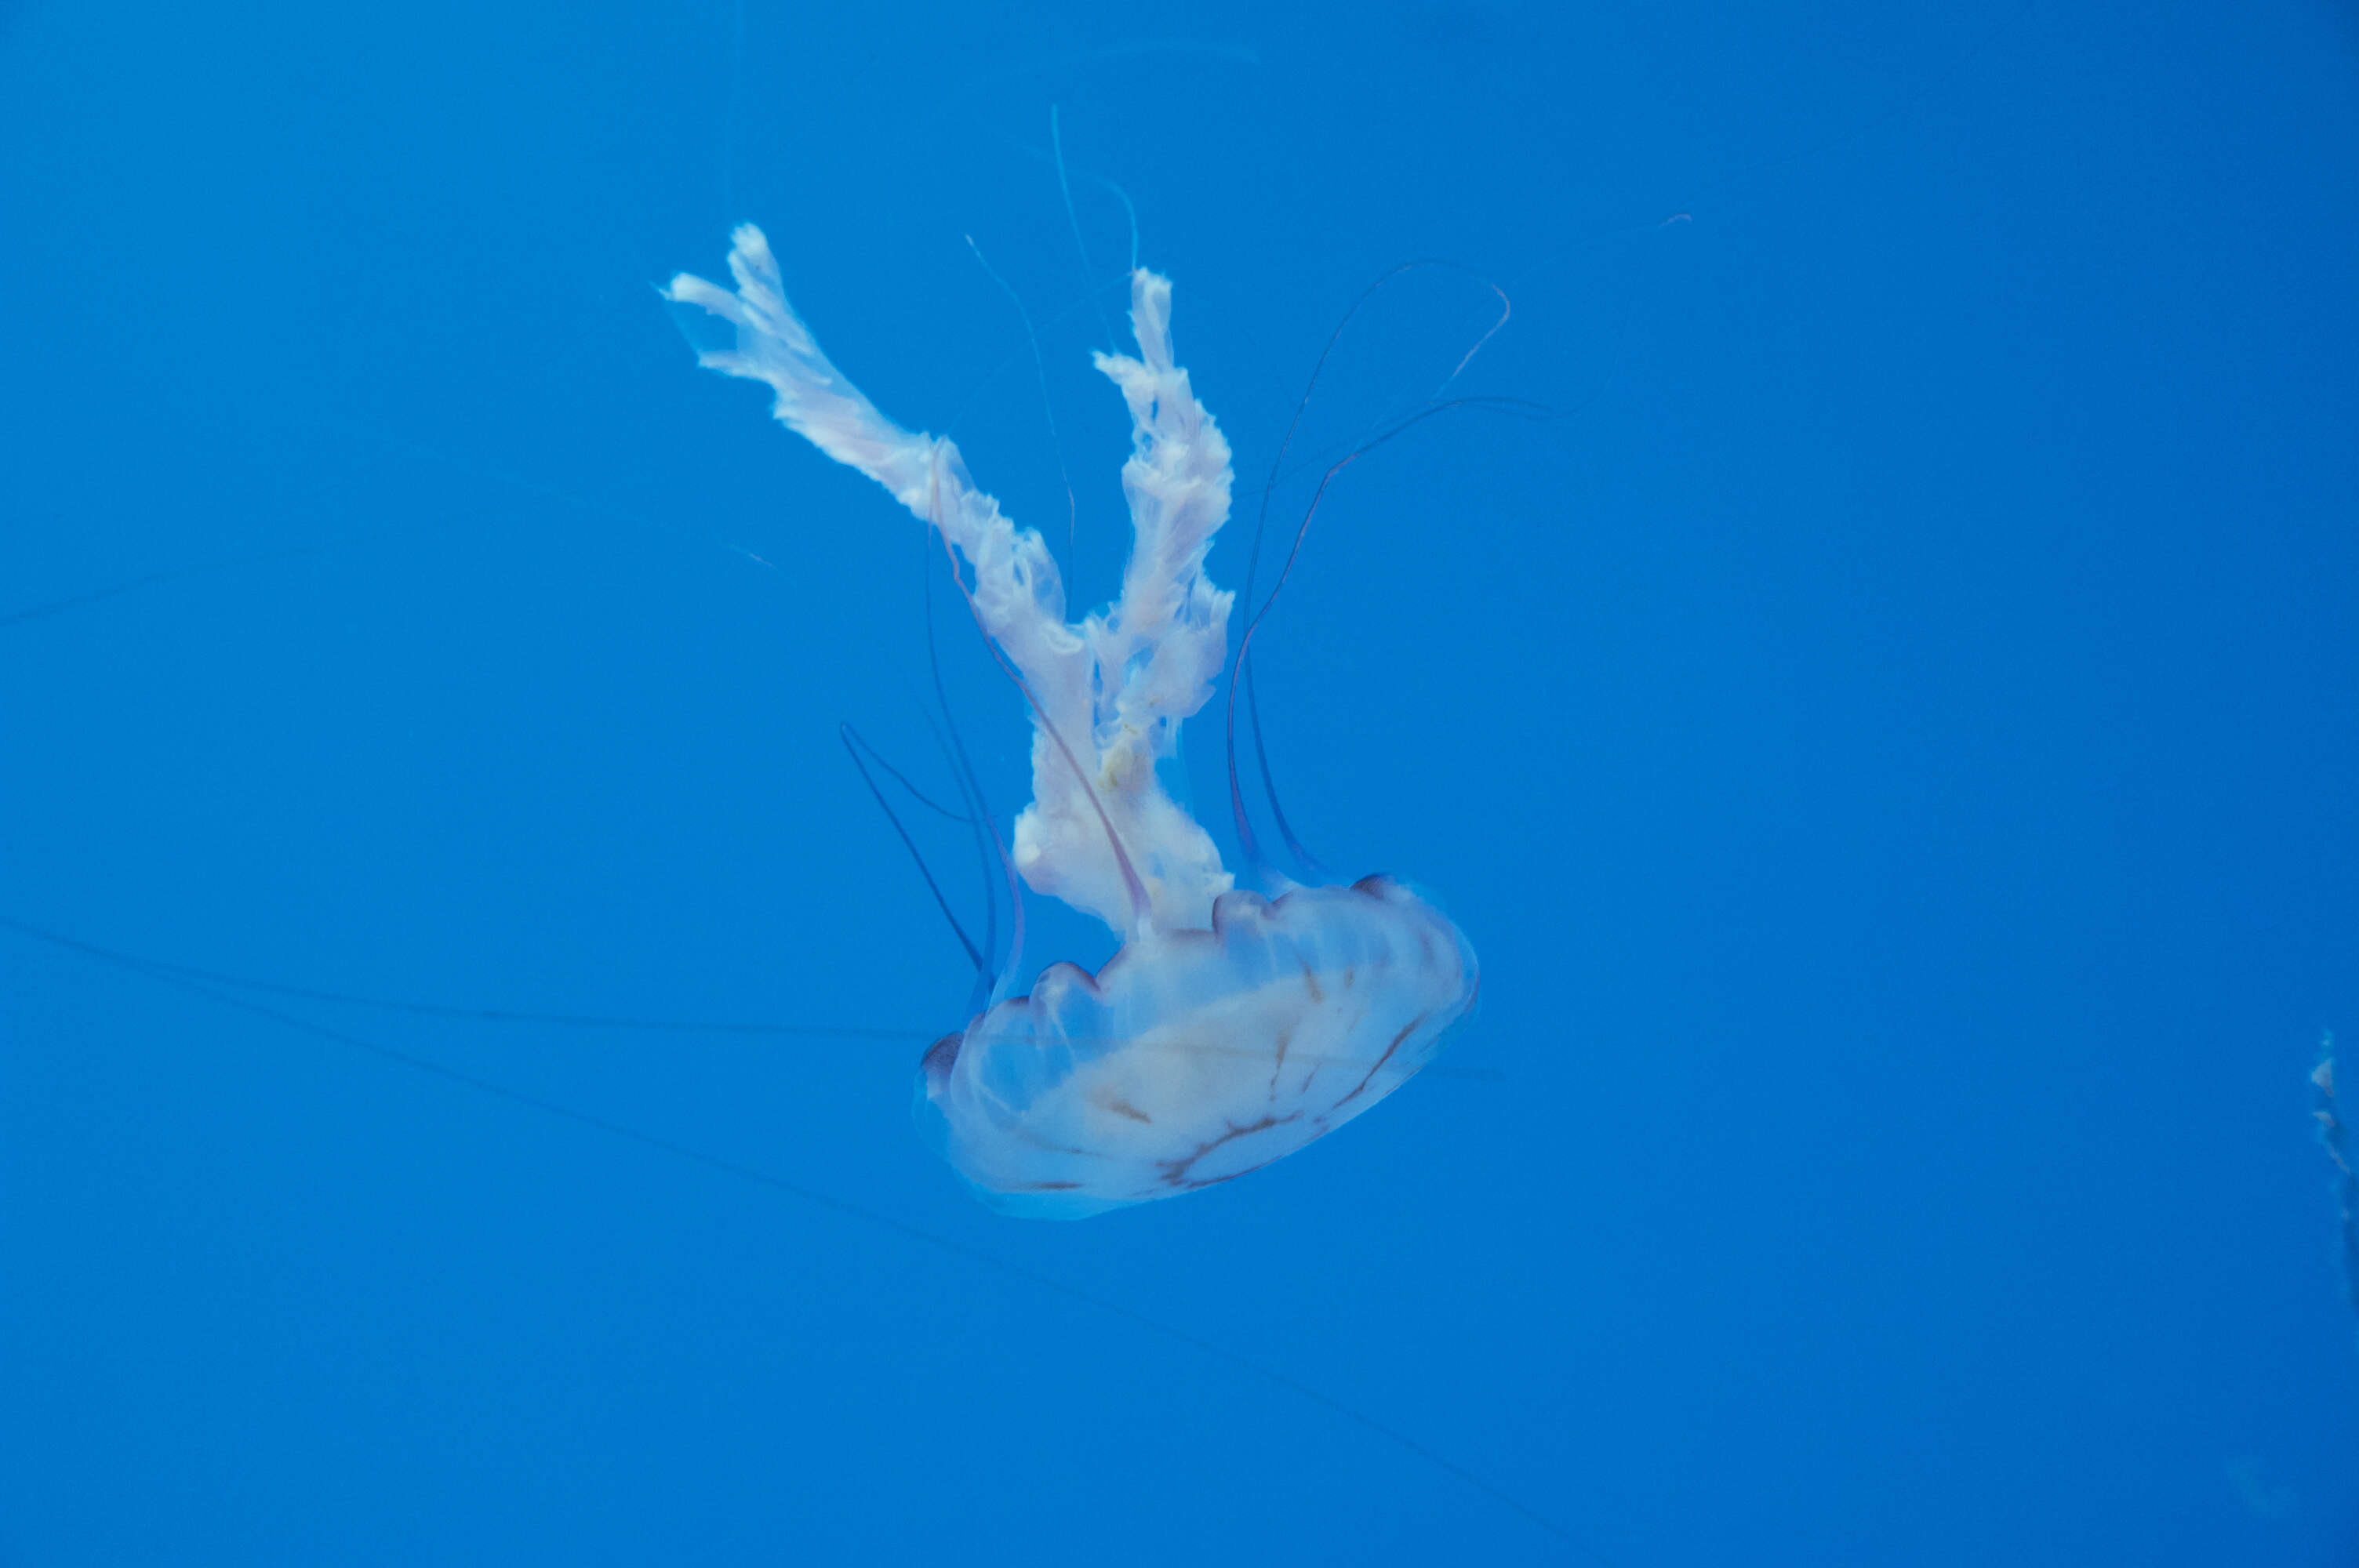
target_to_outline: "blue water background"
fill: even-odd
[[[2359,1032],[2359,22],[2327,3],[1219,8],[518,5],[103,6],[29,2],[0,16],[0,914],[119,952],[294,986],[469,1007],[885,1032],[841,1038],[489,1024],[185,984],[0,930],[0,1563],[2349,1563],[2359,1559],[2359,1357],[2306,1079],[2325,1028]],[[1386,268],[1445,256],[1498,280],[1514,313],[1452,390],[1546,406],[1440,416],[1352,468],[1327,498],[1266,640],[1260,697],[1288,812],[1323,861],[1433,889],[1483,955],[1484,1011],[1446,1065],[1310,1152],[1228,1188],[1065,1227],[999,1219],[962,1191],[909,1126],[915,1057],[961,1018],[973,972],[836,742],[847,719],[930,788],[921,533],[878,492],[769,424],[757,391],[700,373],[650,286],[721,265],[731,222],[759,221],[830,352],[896,418],[954,436],[1018,519],[1071,537],[1079,602],[1106,597],[1124,547],[1122,408],[1085,358],[1119,333],[1131,221],[1142,260],[1174,277],[1180,351],[1258,488],[1327,333]],[[1489,319],[1479,285],[1430,270],[1382,293],[1338,352],[1294,456],[1325,462],[1435,391]],[[938,600],[947,695],[1003,821],[1025,794],[1022,707]],[[1037,903],[1027,962],[1105,957],[1103,935]],[[1201,720],[1185,776],[1225,838],[1217,724]],[[979,909],[971,851],[929,827],[928,854],[964,914]],[[1212,566],[1237,585],[1256,495]],[[1272,515],[1294,523],[1317,468],[1285,476]]]

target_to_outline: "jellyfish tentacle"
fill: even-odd
[[[967,806],[977,854],[985,921],[984,948],[987,963],[976,979],[968,1011],[972,1015],[998,996],[1003,978],[1013,971],[1022,955],[1025,915],[1015,869],[972,763],[944,689],[933,612],[933,565],[930,533],[920,558],[921,614],[929,674],[940,723],[920,708]],[[1005,877],[1011,920],[1010,946],[1005,964],[998,958],[998,898],[994,878],[995,869]]]
[[[938,816],[963,826],[974,826],[976,818],[968,812],[954,810],[921,790],[901,769],[897,768],[847,721],[839,724],[840,737],[847,748],[862,754],[887,775],[912,799]],[[864,775],[866,770],[864,762],[861,768]]]
[[[1227,764],[1234,824],[1245,854],[1256,871],[1269,870],[1245,810],[1237,773],[1234,748],[1234,686],[1245,686],[1256,762],[1272,816],[1288,851],[1308,874],[1323,875],[1325,871],[1297,838],[1281,806],[1262,734],[1250,648],[1253,632],[1271,610],[1307,532],[1310,519],[1328,484],[1345,466],[1429,415],[1445,408],[1506,400],[1459,399],[1444,405],[1438,400],[1511,318],[1513,303],[1502,287],[1476,270],[1447,259],[1425,258],[1399,263],[1369,284],[1337,321],[1312,368],[1259,493],[1256,518],[1242,589],[1251,617],[1232,676],[1227,743]],[[1407,274],[1431,269],[1457,272],[1472,278],[1498,300],[1499,313],[1459,358],[1422,406],[1382,434],[1367,438],[1328,470],[1296,534],[1278,582],[1256,610],[1251,604],[1267,528],[1269,502],[1330,358],[1361,310],[1380,292]]]
[[[1050,141],[1059,186],[1085,289],[1093,309],[1097,311],[1101,330],[1109,344],[1113,341],[1113,335],[1099,302],[1095,278],[1074,205],[1062,146],[1060,105],[1051,104],[1049,112]],[[1136,244],[1134,236],[1132,268],[1136,269]]]
[[[911,858],[930,895],[980,976],[987,970],[988,957],[971,937],[952,909],[922,854],[869,771],[868,762],[873,761],[913,798],[938,813],[962,823],[972,822],[969,816],[952,814],[926,795],[869,744],[847,721],[839,725],[840,739],[871,795]]]
[[[1250,735],[1257,771],[1263,784],[1265,798],[1278,835],[1293,858],[1300,874],[1316,881],[1327,876],[1327,869],[1300,841],[1283,809],[1269,761],[1258,706],[1257,687],[1254,669],[1248,665],[1242,668],[1240,678],[1245,690]]]
[[[990,264],[971,234],[963,239],[979,265],[1007,296],[1023,323],[1038,384],[1042,411],[1068,505],[1068,523],[1063,568],[1069,575],[1074,571],[1077,534],[1077,503],[1055,416],[1054,405],[1049,396],[1044,361],[1031,315],[1016,288]]]

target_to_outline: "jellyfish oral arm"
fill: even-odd
[[[1096,364],[1122,391],[1133,416],[1134,449],[1122,472],[1136,536],[1117,603],[1075,625],[1067,624],[1064,588],[1053,557],[1037,531],[1017,527],[972,480],[953,442],[893,424],[832,365],[786,298],[775,260],[759,228],[745,223],[733,232],[732,289],[682,273],[662,292],[671,302],[701,309],[735,328],[734,346],[699,352],[702,367],[771,386],[776,417],[828,456],[871,477],[940,533],[967,566],[976,621],[1010,663],[1033,708],[1033,801],[1015,825],[1015,862],[1032,889],[1094,914],[1127,939],[1149,931],[1207,927],[1212,902],[1233,883],[1209,835],[1161,788],[1155,763],[1176,753],[1180,723],[1208,701],[1225,659],[1230,596],[1203,577],[1204,554],[1229,511],[1231,475],[1229,447],[1171,355],[1169,281],[1142,269],[1132,276],[1133,319],[1139,356],[1097,354]]]
[[[1042,697],[1062,694],[1084,650],[1077,634],[1063,623],[1063,589],[1053,559],[1036,531],[1017,528],[1001,514],[995,499],[974,487],[953,442],[903,429],[887,418],[832,364],[785,298],[775,260],[759,228],[746,223],[734,230],[729,264],[736,287],[730,291],[692,275],[679,274],[662,292],[667,300],[700,308],[736,328],[734,348],[699,351],[699,365],[728,375],[764,382],[775,391],[774,416],[831,458],[875,480],[917,516],[934,524],[966,560],[973,575],[973,598],[984,624]]]
[[[1081,623],[1092,678],[1090,746],[1097,766],[1089,785],[1114,816],[1146,889],[1151,930],[1201,929],[1209,925],[1212,902],[1233,883],[1209,835],[1162,789],[1155,765],[1177,752],[1181,724],[1209,700],[1225,660],[1231,595],[1215,588],[1202,571],[1206,551],[1229,512],[1231,471],[1228,444],[1172,356],[1169,326],[1171,286],[1160,276],[1140,269],[1132,275],[1132,320],[1139,357],[1097,353],[1094,363],[1122,392],[1133,418],[1133,450],[1122,471],[1135,534],[1118,601]],[[1087,794],[1070,773],[1043,772],[1036,739],[1035,801],[1016,825],[1016,856],[1033,885],[1108,919],[1128,939],[1142,934],[1139,922],[1110,918]]]

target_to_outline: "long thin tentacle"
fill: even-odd
[[[1261,727],[1251,656],[1252,638],[1282,589],[1328,485],[1343,468],[1427,416],[1447,408],[1484,404],[1539,408],[1510,399],[1460,399],[1440,404],[1432,400],[1380,435],[1365,439],[1327,470],[1298,528],[1279,579],[1257,609],[1252,598],[1267,524],[1269,500],[1326,365],[1352,321],[1373,297],[1395,280],[1415,270],[1438,268],[1463,273],[1482,283],[1500,301],[1499,314],[1463,352],[1435,391],[1434,397],[1455,382],[1484,347],[1505,327],[1512,313],[1512,303],[1498,285],[1460,264],[1424,258],[1404,263],[1379,276],[1353,301],[1331,333],[1306,384],[1260,492],[1255,533],[1240,597],[1248,609],[1248,622],[1232,673],[1226,730],[1226,762],[1234,828],[1246,860],[1258,870],[1267,865],[1245,809],[1236,765],[1234,713],[1237,685],[1245,685],[1255,759],[1275,824],[1291,856],[1308,874],[1319,875],[1319,863],[1295,835],[1280,804]]]
[[[910,856],[934,901],[979,973],[987,972],[987,962],[953,912],[920,851],[871,774],[864,752],[907,788],[908,783],[846,722],[839,725],[840,738],[870,794]]]

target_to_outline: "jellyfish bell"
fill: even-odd
[[[1169,281],[1141,268],[1130,277],[1136,357],[1098,352],[1093,362],[1122,392],[1133,421],[1133,449],[1121,475],[1135,535],[1115,602],[1071,624],[1056,559],[1037,531],[1017,528],[973,481],[952,441],[897,427],[833,367],[788,302],[765,236],[750,223],[733,233],[731,289],[683,273],[663,292],[734,331],[697,356],[703,367],[771,386],[775,416],[827,455],[874,478],[939,534],[974,621],[1031,711],[1033,799],[1015,822],[1010,864],[1029,888],[1103,921],[1122,946],[1094,977],[1068,963],[1049,966],[1027,996],[997,1000],[925,1055],[919,1084],[919,1116],[951,1164],[995,1208],[1036,1217],[1077,1217],[1218,1184],[1268,1164],[1364,1111],[1430,1062],[1474,1006],[1479,969],[1464,935],[1429,901],[1385,876],[1340,886],[1276,885],[1274,898],[1238,889],[1211,837],[1166,790],[1157,764],[1177,755],[1180,726],[1210,699],[1227,661],[1231,596],[1204,575],[1205,554],[1230,511],[1228,444],[1171,355]]]
[[[1045,969],[1027,996],[1001,1002],[926,1053],[917,1110],[936,1145],[994,1208],[1034,1217],[1076,1217],[1223,1183],[1272,1162],[1365,1111],[1425,1065],[1471,1012],[1478,984],[1476,961],[1462,935],[1430,905],[1393,880],[1375,875],[1347,887],[1294,887],[1272,901],[1241,889],[1219,896],[1206,928],[1135,936],[1094,977],[1068,963]]]

